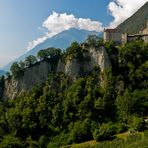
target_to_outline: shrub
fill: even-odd
[[[130,126],[130,130],[136,131],[140,131],[144,130],[146,124],[145,123],[144,119],[143,118],[133,117],[132,122]]]
[[[19,77],[23,75],[23,72],[21,68],[17,62],[14,62],[11,66],[10,70],[12,74],[15,78]]]
[[[116,128],[117,126],[117,133],[121,133],[127,131],[128,127],[125,123],[117,123]]]
[[[115,126],[111,123],[105,123],[107,124],[103,123],[100,127],[99,129],[95,129],[94,134],[93,133],[94,139],[96,139],[98,141],[107,140],[113,138],[113,137],[117,130]]]
[[[47,146],[47,148],[57,148],[58,146],[59,145],[55,142],[56,143],[51,143],[49,142]]]
[[[48,138],[44,135],[42,135],[39,139],[39,144],[42,148],[46,148],[48,143]]]
[[[1,140],[0,147],[3,148],[19,148],[23,147],[23,146],[19,138],[17,138],[11,135],[8,135],[4,136],[4,137],[2,141]]]
[[[92,137],[91,132],[90,123],[89,119],[86,119],[82,122],[75,122],[74,126],[70,134],[70,137],[68,139],[68,143],[67,141],[68,144],[75,143],[83,142],[91,139]]]
[[[56,148],[61,147],[67,145],[67,141],[69,138],[69,133],[67,133],[61,132],[63,133],[59,133],[58,135],[51,138],[50,136],[49,138],[50,142],[47,144],[47,148]]]
[[[37,148],[38,146],[38,142],[34,140],[33,140],[31,136],[30,136],[26,139],[26,143],[25,147],[33,148]]]

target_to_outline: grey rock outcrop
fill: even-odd
[[[10,98],[12,99],[26,91],[31,90],[33,86],[38,85],[45,83],[48,77],[48,75],[51,71],[58,72],[62,72],[69,76],[70,76],[75,79],[83,72],[84,73],[90,72],[95,66],[99,66],[102,73],[106,67],[107,68],[111,66],[109,58],[105,48],[103,47],[93,48],[95,47],[91,47],[86,50],[84,50],[82,55],[82,59],[73,58],[69,58],[64,62],[63,63],[60,59],[57,65],[55,63],[54,68],[50,60],[44,60],[40,62],[37,63],[29,68],[26,68],[23,75],[17,79],[11,78],[11,80],[6,80],[5,82],[5,86],[3,96],[4,99]]]
[[[111,67],[111,66],[108,54],[107,55],[106,49],[102,46],[98,48],[89,48],[89,50],[83,52],[83,57],[82,61],[81,59],[79,60],[75,58],[67,59],[66,63],[65,64],[61,61],[59,61],[57,69],[57,72],[63,72],[68,75],[75,77],[79,76],[81,71],[84,71],[82,72],[86,73],[92,70],[95,66],[99,66],[102,73],[106,67],[107,68]]]
[[[93,49],[93,47],[90,51],[91,61],[91,65],[97,64],[98,65],[99,65],[102,72],[106,69],[104,68],[108,68],[111,67],[111,63],[110,62],[109,57],[106,50],[102,45],[99,49]]]
[[[47,61],[42,61],[38,63],[37,63],[31,67],[26,69],[25,68],[24,74],[20,77],[16,79],[12,77],[11,80],[6,80],[5,83],[4,91],[3,96],[4,99],[10,98],[12,99],[26,91],[29,90],[34,86],[39,85],[45,82],[49,73],[51,70],[51,66],[49,62]]]

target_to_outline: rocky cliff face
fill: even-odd
[[[99,66],[101,71],[102,72],[103,72],[105,68],[109,68],[111,66],[108,54],[107,54],[106,50],[103,46],[98,48],[93,48],[93,47],[88,49],[88,50],[83,52],[83,58],[81,59],[71,58],[73,59],[68,59],[65,64],[60,61],[59,61],[57,69],[57,72],[63,72],[68,75],[75,77],[80,76],[80,74],[81,72],[86,73],[92,70],[95,66]]]
[[[3,96],[4,99],[11,98],[13,99],[14,98],[18,95],[19,95],[24,92],[28,90],[31,90],[32,87],[38,85],[40,85],[46,81],[48,75],[51,70],[51,66],[49,62],[47,61],[41,61],[41,62],[36,64],[33,66],[29,68],[25,69],[24,74],[20,77],[16,79],[12,78],[10,79],[12,80],[6,80],[5,83],[4,91]]]
[[[55,66],[53,69],[53,66],[50,61],[46,60],[44,60],[36,64],[29,68],[25,69],[23,76],[20,77],[16,79],[12,78],[11,80],[6,80],[5,83],[4,93],[3,97],[4,99],[11,98],[13,99],[14,98],[18,95],[19,95],[23,92],[30,90],[31,90],[32,87],[36,85],[40,85],[46,81],[49,73],[52,71],[57,72],[62,72],[74,78],[77,78],[82,73],[86,73],[91,71],[95,66],[99,66],[101,71],[104,71],[104,69],[109,67],[111,66],[109,58],[107,53],[104,47],[94,48],[93,47],[83,51],[82,59],[72,58],[67,59],[65,63],[60,60],[59,61],[57,65],[53,65]]]

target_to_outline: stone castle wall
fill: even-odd
[[[147,23],[147,27],[143,30],[138,33],[140,34],[129,35],[126,33],[122,33],[120,32],[116,29],[108,29],[104,30],[104,42],[110,41],[111,40],[117,42],[115,43],[120,43],[124,44],[128,42],[129,41],[137,39],[143,39],[144,41],[144,42],[148,43],[148,20]]]

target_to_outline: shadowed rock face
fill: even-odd
[[[41,84],[45,83],[48,77],[48,74],[53,71],[56,72],[62,72],[71,77],[75,79],[75,78],[79,77],[83,70],[83,73],[87,73],[91,71],[95,66],[99,66],[101,71],[102,72],[103,72],[105,68],[109,68],[111,66],[109,58],[107,53],[104,47],[95,48],[91,47],[93,48],[90,48],[86,51],[83,52],[83,58],[81,59],[73,58],[67,59],[65,63],[60,60],[59,59],[58,64],[55,64],[53,69],[53,65],[50,60],[44,60],[40,62],[36,63],[36,64],[29,68],[25,69],[24,74],[20,77],[16,79],[12,78],[11,80],[6,80],[5,83],[4,93],[3,98],[6,99],[10,98],[13,99],[17,96],[23,93],[23,92],[31,90],[33,86],[41,85]]]
[[[14,98],[18,95],[19,95],[26,91],[31,90],[32,87],[38,85],[40,85],[45,82],[47,78],[49,73],[51,70],[51,66],[49,62],[45,61],[41,61],[41,62],[36,64],[33,66],[29,68],[25,69],[24,74],[20,77],[16,79],[12,78],[11,80],[6,80],[5,83],[4,93],[3,97],[4,99],[11,98],[13,99]]]

